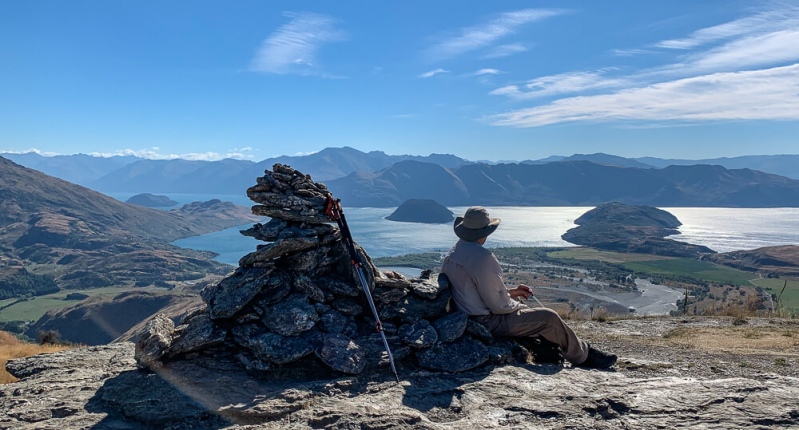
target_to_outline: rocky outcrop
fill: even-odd
[[[0,387],[0,428],[17,429],[246,429],[376,428],[441,430],[455,428],[495,429],[506,428],[578,429],[749,428],[761,429],[796,428],[799,423],[799,378],[754,369],[750,357],[721,357],[679,349],[664,349],[668,356],[659,356],[640,344],[621,358],[615,371],[601,371],[546,365],[504,365],[451,374],[419,370],[403,372],[399,385],[388,375],[340,375],[334,378],[289,378],[278,373],[261,379],[242,369],[233,357],[203,357],[173,362],[154,373],[137,369],[133,344],[125,342],[12,360],[7,369],[22,380]],[[690,325],[677,320],[647,320],[618,321],[616,325],[573,324],[577,332],[614,331],[613,338],[623,341],[644,337],[649,330]],[[706,325],[717,326],[724,321],[706,321]]]
[[[201,356],[233,356],[242,368],[265,374],[304,371],[310,366],[324,375],[358,374],[374,370],[388,371],[389,360],[359,278],[355,273],[338,227],[326,213],[330,201],[328,188],[289,166],[277,164],[246,191],[255,203],[253,213],[272,218],[267,224],[257,224],[241,233],[265,242],[253,252],[242,257],[234,274],[200,292],[207,307],[174,325],[166,315],[154,318],[138,338],[136,356],[140,365],[153,369],[167,368],[180,361],[193,360]],[[468,329],[466,314],[448,312],[449,286],[444,278],[426,276],[410,280],[397,273],[382,273],[374,267],[368,254],[355,244],[363,264],[366,286],[372,295],[394,360],[406,368],[423,368],[436,371],[463,372],[490,362],[505,362],[521,347],[511,342],[497,342],[485,333],[474,337]]]
[[[716,252],[704,246],[690,244],[665,238],[666,236],[679,234],[678,228],[681,224],[678,219],[668,212],[651,206],[629,205],[617,202],[613,202],[601,205],[585,213],[573,222],[579,226],[568,230],[561,239],[574,244],[588,246],[599,249],[622,252],[640,253],[682,257],[697,257]]]
[[[385,218],[392,221],[405,222],[428,223],[445,223],[452,222],[455,214],[446,207],[432,200],[426,199],[411,199],[404,202],[393,212]]]

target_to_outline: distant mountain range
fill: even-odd
[[[448,206],[488,205],[543,206],[593,206],[613,201],[631,204],[657,206],[738,207],[799,207],[799,181],[748,169],[727,169],[721,166],[700,165],[688,166],[671,166],[661,169],[624,168],[583,161],[565,161],[538,165],[520,164],[469,164],[456,169],[448,169],[434,164],[411,161],[405,161],[379,172],[368,174],[360,172],[326,183],[332,192],[350,206],[394,207],[409,199],[430,199]]]
[[[66,156],[45,157],[35,153],[18,154],[0,153],[4,157],[17,163],[58,178],[102,192],[130,192],[208,194],[241,194],[254,183],[255,178],[261,176],[276,163],[289,165],[312,176],[316,181],[325,181],[342,177],[357,171],[372,172],[389,167],[398,161],[413,160],[435,163],[448,168],[455,168],[471,162],[452,155],[434,154],[427,156],[399,155],[388,155],[380,151],[365,153],[349,147],[339,148],[330,148],[305,156],[283,156],[264,160],[256,163],[251,161],[231,159],[216,161],[196,161],[180,159],[164,160],[152,160],[129,156],[103,158],[81,154]]]
[[[151,160],[128,157],[97,158],[84,155],[45,157],[34,154],[5,154],[11,159],[32,168],[105,192],[216,194],[242,194],[260,176],[275,163],[287,164],[327,184],[344,203],[351,206],[397,206],[409,199],[431,199],[446,205],[595,205],[611,201],[638,204],[664,206],[799,207],[799,155],[750,156],[700,160],[670,160],[648,157],[632,159],[601,153],[549,157],[541,160],[501,163],[472,162],[453,155],[432,154],[428,156],[390,155],[377,151],[365,153],[349,147],[325,149],[317,153],[303,156],[283,156],[257,162],[229,159],[219,161]]]

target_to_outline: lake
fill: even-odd
[[[799,245],[799,208],[679,208],[660,208],[674,214],[683,224],[679,229],[681,234],[669,238],[695,244],[704,245],[718,252],[724,252],[787,244]],[[451,224],[431,224],[403,223],[385,220],[395,208],[349,208],[345,206],[344,211],[354,239],[373,257],[392,256],[430,251],[446,251],[456,240]],[[574,220],[593,207],[522,207],[503,206],[489,208],[491,216],[501,218],[503,223],[487,242],[487,247],[532,246],[573,246],[559,237],[569,229],[575,227]],[[254,250],[260,241],[240,235],[240,230],[250,227],[249,224],[209,234],[179,240],[173,243],[182,247],[213,251],[219,254],[218,261],[235,265],[241,257]],[[253,203],[244,195],[169,194],[170,198],[182,204],[216,198],[247,206]],[[449,207],[456,215],[462,214],[467,207]],[[134,194],[133,193],[111,195],[123,201]]]

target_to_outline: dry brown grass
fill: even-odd
[[[40,345],[21,341],[9,333],[0,330],[0,384],[9,384],[18,380],[5,370],[5,366],[8,360],[12,359],[19,358],[45,353],[49,353],[61,351],[70,348],[69,346],[59,345]]]
[[[689,347],[707,351],[719,351],[745,355],[750,354],[768,354],[791,355],[799,357],[799,332],[796,328],[776,327],[713,327],[691,328],[678,328],[668,333],[659,341],[671,346]]]

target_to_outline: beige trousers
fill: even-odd
[[[586,342],[578,338],[571,328],[569,328],[556,312],[545,308],[526,308],[511,313],[498,315],[492,314],[481,316],[473,316],[472,319],[485,325],[494,336],[501,337],[519,336],[524,337],[534,337],[539,336],[560,346],[566,360],[574,364],[581,364],[587,359],[589,347]]]

